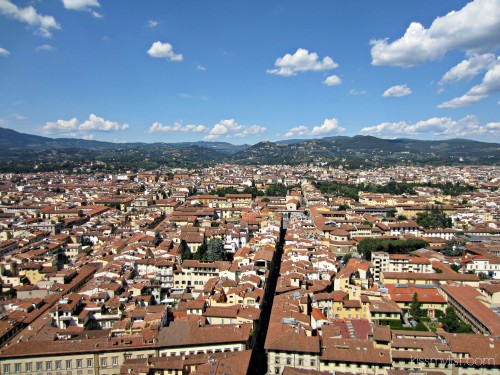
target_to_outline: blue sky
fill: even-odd
[[[236,144],[293,138],[317,138],[336,135],[351,136],[361,134],[390,138],[445,139],[456,137],[498,142],[500,137],[500,0],[453,1],[449,0],[313,1],[216,1],[198,0],[160,1],[52,0],[40,1],[0,0],[0,125],[23,132],[54,137],[72,137],[118,142],[173,142],[203,140],[227,141]]]

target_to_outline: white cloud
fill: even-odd
[[[465,80],[469,81],[482,71],[492,65],[495,61],[495,55],[490,53],[481,55],[475,54],[471,55],[468,59],[462,61],[458,64],[449,70],[443,77],[440,82],[441,85],[460,81]]]
[[[94,134],[86,134],[82,136],[83,139],[88,140],[92,140],[96,137],[95,136]]]
[[[206,71],[206,67],[202,65],[197,65],[196,69],[199,71]]]
[[[20,121],[27,120],[27,117],[23,115],[16,114],[14,117],[16,120]]]
[[[213,126],[210,130],[209,134],[205,136],[205,140],[214,140],[222,138],[232,138],[237,137],[239,138],[251,136],[260,136],[266,133],[267,129],[264,127],[257,125],[246,126],[239,124],[233,119],[227,119],[221,121]]]
[[[338,121],[334,118],[330,118],[332,119],[325,119],[323,124],[318,126],[314,126],[310,133],[312,136],[330,134],[334,132],[341,132],[345,131],[345,129],[339,126]]]
[[[323,82],[325,85],[330,86],[335,86],[340,85],[342,81],[341,80],[337,75],[330,75],[332,76],[328,76]]]
[[[46,134],[54,134],[67,137],[77,137],[87,139],[91,139],[95,136],[89,132],[92,131],[96,131],[107,132],[125,130],[129,128],[129,124],[119,124],[116,122],[108,121],[91,113],[88,120],[80,124],[78,118],[73,118],[69,120],[58,120],[54,122],[48,122],[42,127],[42,132]]]
[[[158,122],[154,122],[151,126],[148,131],[149,133],[164,132],[180,132],[201,133],[207,130],[206,126],[202,125],[184,125],[181,123],[177,122],[173,125],[163,125]]]
[[[79,11],[91,11],[93,7],[100,7],[99,1],[97,0],[62,0],[64,7],[67,9]]]
[[[383,136],[387,137],[402,136],[408,136],[424,134],[429,134],[435,136],[458,137],[471,136],[487,134],[494,136],[500,135],[500,130],[496,123],[490,123],[484,127],[480,125],[477,117],[470,115],[456,121],[447,117],[436,117],[432,118],[412,124],[403,121],[395,123],[382,123],[378,125],[361,129],[361,134]]]
[[[373,65],[384,65],[404,67],[411,67],[425,62],[441,59],[449,50],[459,49],[474,53],[493,51],[500,46],[500,21],[500,2],[496,0],[476,0],[469,3],[460,10],[451,12],[442,17],[436,18],[428,29],[418,22],[412,22],[402,37],[390,43],[385,39],[373,40],[371,52]]]
[[[91,13],[94,18],[98,18],[99,19],[104,17],[103,15],[95,11],[91,11],[93,12]]]
[[[491,122],[487,124],[486,127],[488,130],[495,131],[500,133],[500,122]]]
[[[69,120],[58,120],[54,122],[47,122],[43,128],[42,127],[43,132],[47,134],[62,133],[66,133],[74,131],[78,129],[78,120],[77,118],[73,118]]]
[[[411,89],[407,87],[406,83],[405,85],[396,85],[389,88],[383,93],[383,97],[400,97],[408,95],[412,93]]]
[[[78,127],[80,131],[85,131],[90,130],[101,131],[105,132],[112,131],[125,130],[129,128],[129,124],[124,124],[120,125],[119,123],[106,120],[93,114],[89,115],[89,119],[84,122]]]
[[[470,105],[488,97],[491,94],[500,91],[500,58],[497,58],[496,62],[486,73],[481,83],[473,87],[464,95],[438,105],[439,108],[455,108]]]
[[[327,56],[322,59],[324,60],[319,60],[317,53],[313,52],[309,53],[309,51],[305,49],[299,48],[293,55],[289,54],[279,58],[275,61],[274,65],[277,69],[271,69],[267,70],[267,74],[274,74],[284,76],[295,76],[298,72],[313,71],[325,71],[334,69],[338,67],[338,64],[333,61],[333,59]]]
[[[339,126],[338,119],[332,118],[330,119],[325,119],[322,125],[315,126],[309,131],[309,127],[302,125],[291,129],[286,132],[285,136],[288,137],[307,135],[314,136],[318,136],[342,132],[346,130],[346,129]]]
[[[303,126],[300,126],[289,129],[285,135],[287,137],[299,136],[308,134],[309,132],[309,128],[305,126],[301,125]]]
[[[183,55],[174,53],[172,45],[169,43],[163,43],[158,41],[153,43],[149,50],[147,52],[151,57],[158,58],[165,58],[170,61],[183,61]]]
[[[44,45],[39,46],[34,50],[38,52],[41,51],[54,51],[55,49],[56,48],[48,44],[44,44]]]
[[[52,37],[51,29],[62,29],[53,16],[40,15],[31,5],[24,8],[19,8],[9,0],[0,0],[0,14],[25,23],[33,27],[37,27],[37,33],[43,37]]]
[[[366,92],[368,91],[364,90],[351,89],[348,94],[351,95],[364,95],[368,93]]]
[[[10,55],[10,52],[9,51],[5,49],[0,47],[0,56],[6,56]]]
[[[155,20],[148,20],[147,25],[150,28],[154,28],[158,26],[159,24],[159,22]]]

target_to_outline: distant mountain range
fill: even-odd
[[[173,167],[200,167],[222,162],[245,164],[280,164],[323,163],[354,168],[364,166],[368,167],[407,164],[451,165],[456,164],[482,164],[491,165],[500,163],[500,144],[460,139],[433,141],[406,139],[383,139],[370,136],[357,136],[351,137],[341,136],[307,140],[297,139],[274,142],[261,142],[254,145],[235,145],[225,142],[139,143],[116,143],[67,138],[51,138],[21,133],[10,129],[0,128],[0,171],[31,171],[35,166],[39,170],[54,170],[64,168],[72,168],[98,161],[103,163],[96,163],[106,169],[152,169],[163,165]]]

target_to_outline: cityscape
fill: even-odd
[[[431,373],[498,373],[500,364],[500,269],[499,186],[500,166],[397,167],[373,170],[351,170],[313,165],[295,166],[249,166],[222,164],[207,168],[103,174],[55,172],[1,175],[1,277],[2,281],[1,362],[2,373],[35,373],[152,374],[267,373],[288,374],[359,373],[374,374],[411,373],[424,367]]]
[[[207,1],[0,0],[0,374],[34,375],[489,375],[500,374],[500,72],[500,4],[499,0],[387,1]]]

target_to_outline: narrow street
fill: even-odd
[[[280,272],[280,268],[286,229],[283,229],[281,234],[277,252],[276,251],[273,267],[270,271],[269,277],[267,281],[267,286],[265,291],[263,304],[261,313],[261,317],[258,332],[254,332],[257,336],[254,343],[248,374],[251,375],[261,375],[267,373],[267,357],[264,348],[265,341],[270,319],[277,282]]]

